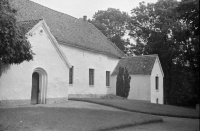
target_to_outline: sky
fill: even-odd
[[[94,14],[99,10],[107,10],[110,6],[110,8],[114,8],[119,9],[128,13],[131,14],[131,10],[139,5],[139,2],[145,1],[147,3],[154,3],[158,1],[156,0],[30,0],[35,2],[50,8],[58,11],[72,16],[76,18],[82,18],[85,14],[89,20],[90,19],[91,19]]]

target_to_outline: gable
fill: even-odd
[[[128,57],[121,59],[118,63],[115,69],[112,74],[113,75],[117,75],[119,70],[119,67],[123,67],[127,68],[127,69],[130,75],[131,74],[136,74],[151,75],[154,64],[157,58],[157,55],[143,55],[145,56],[140,56]]]
[[[53,45],[53,46],[57,52],[60,57],[63,61],[68,67],[72,67],[71,66],[67,59],[65,55],[60,48],[56,40],[49,30],[49,29],[45,21],[40,19],[41,20],[34,20],[26,21],[22,21],[18,22],[18,25],[23,29],[24,33],[28,36],[33,36],[34,33],[35,35],[35,30],[36,30],[40,27],[42,27],[42,30],[44,30],[49,39]]]
[[[17,24],[21,29],[23,32],[25,36],[35,25],[39,23],[42,19],[37,19],[39,20],[35,20],[23,21],[18,21]]]
[[[163,72],[161,64],[159,59],[158,56],[154,64],[151,75],[154,73],[154,75],[157,71],[158,72],[164,77],[164,72]]]
[[[58,42],[64,44],[76,47],[80,47],[84,49],[88,49],[93,50],[97,52],[102,53],[116,57],[120,57],[124,56],[124,53],[116,47],[116,45],[112,43],[98,30],[91,24],[82,20],[80,20],[66,14],[58,12],[28,0],[9,0],[11,1],[11,5],[18,10],[17,20],[21,21],[25,21],[30,20],[39,19],[43,18],[47,23],[47,24],[50,28],[51,32]]]

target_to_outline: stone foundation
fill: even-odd
[[[60,103],[63,103],[68,101],[68,98],[66,97],[64,98],[47,98],[46,100],[46,104]]]
[[[29,99],[25,99],[23,100],[0,100],[0,106],[17,106],[26,105],[30,105],[31,104],[31,100]],[[68,100],[68,98],[66,97],[64,98],[46,98],[46,104],[61,103],[69,101]]]
[[[29,99],[26,99],[22,100],[0,100],[0,106],[15,106],[26,105],[30,105],[30,100]]]
[[[68,94],[68,98],[100,98],[101,97],[106,95],[104,94]]]

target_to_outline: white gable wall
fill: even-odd
[[[68,75],[69,69],[66,65],[61,59],[60,57],[48,36],[42,27],[43,26],[39,26],[34,32],[32,36],[28,36],[28,40],[29,40],[32,46],[32,50],[37,55],[34,55],[34,60],[29,62],[24,61],[24,62],[18,65],[2,65],[0,77],[0,100],[28,100],[28,102],[31,98],[32,80],[32,75],[33,71],[37,68],[41,68],[45,70],[47,74],[47,92],[46,97],[47,99],[54,98],[67,98],[68,94]],[[43,30],[42,34],[40,31]]]
[[[60,44],[60,46],[62,50],[65,54],[69,61],[72,66],[74,66],[73,83],[73,84],[69,86],[69,93],[72,97],[74,96],[78,97],[83,95],[92,95],[90,96],[96,95],[113,94],[111,86],[107,87],[106,86],[106,71],[110,71],[111,74],[117,64],[118,60],[117,58],[112,58],[105,55],[84,50]],[[89,86],[89,68],[94,69],[94,76],[95,74],[94,81],[94,86]]]
[[[112,93],[112,94],[116,95],[116,86],[117,78],[116,80],[117,76],[118,75],[112,75],[110,81],[111,81]]]
[[[157,103],[157,100],[155,99],[158,99],[158,103],[161,104],[163,104],[163,76],[161,68],[159,64],[160,64],[158,60],[158,58],[157,58],[154,64],[154,66],[152,70],[151,77],[151,103]],[[158,90],[156,90],[155,79],[156,76],[160,77],[159,78],[159,83]]]
[[[151,100],[150,87],[150,75],[130,75],[131,77],[130,85],[130,89],[128,99],[142,100],[149,101]],[[114,90],[113,91],[115,95],[116,93],[116,81],[117,75],[115,75],[111,77],[112,86]]]
[[[151,96],[150,93],[150,75],[130,75],[131,77],[130,87],[130,91],[129,94],[128,99],[132,99],[141,100],[150,101],[151,98],[149,97]]]

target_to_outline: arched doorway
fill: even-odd
[[[32,75],[32,85],[31,100],[31,104],[38,104],[39,94],[39,74],[36,72],[35,71]]]
[[[32,84],[31,99],[31,104],[44,104],[46,103],[46,99],[47,85],[47,74],[45,70],[41,68],[36,68],[33,73],[32,76]]]

